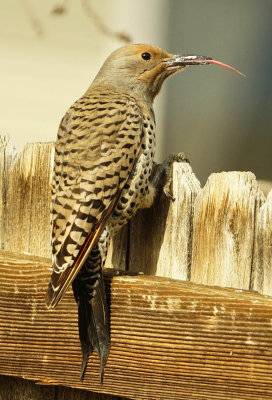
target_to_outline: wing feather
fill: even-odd
[[[55,150],[55,155],[51,210],[53,261],[53,271],[47,294],[46,301],[47,306],[53,308],[61,299],[70,284],[76,276],[92,248],[99,238],[122,190],[131,173],[139,151],[142,134],[142,121],[140,108],[130,96],[111,93],[96,94],[89,94],[81,98],[70,108],[60,124]]]

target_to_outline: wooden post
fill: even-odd
[[[192,220],[194,200],[200,189],[200,184],[193,173],[191,167],[188,163],[182,162],[173,164],[173,196],[176,201],[168,200],[162,191],[159,195],[151,209],[141,210],[130,223],[130,232],[129,269],[132,271],[140,271],[146,274],[189,280],[190,274],[190,267],[192,232]]]
[[[254,174],[247,172],[225,172],[218,174],[213,174],[209,177],[205,186],[196,199],[195,203],[192,263],[191,278],[193,282],[246,289],[250,289],[251,274],[255,237],[255,230],[260,206],[264,203],[265,197],[258,187]]]
[[[253,281],[252,288],[258,291],[263,294],[272,295],[272,189],[267,197],[266,201],[259,210],[258,215],[258,222],[256,231],[255,250],[254,254],[253,273]]]
[[[7,192],[7,182],[10,168],[16,154],[14,149],[6,136],[0,136],[0,166],[1,170],[0,177],[0,188],[1,192],[0,201],[0,237],[1,249],[3,249],[5,244],[5,240],[6,214]]]
[[[51,234],[49,220],[50,199],[51,195],[50,182],[52,169],[53,143],[36,143],[34,144],[27,144],[23,149],[21,153],[14,157],[10,157],[14,160],[9,165],[8,173],[6,179],[6,198],[5,213],[4,236],[4,244],[3,249],[36,255],[49,257],[51,253]]]

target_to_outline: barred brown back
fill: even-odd
[[[81,98],[68,110],[60,125],[56,147],[53,186],[52,213],[53,235],[52,241],[53,247],[54,269],[57,273],[71,265],[76,257],[87,236],[97,225],[112,201],[123,187],[136,160],[141,138],[142,124],[141,112],[135,101],[127,96],[117,95],[110,93],[99,93]]]

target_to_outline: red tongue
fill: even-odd
[[[212,64],[216,64],[220,66],[224,67],[231,70],[244,77],[245,77],[247,76],[236,69],[226,64],[219,61],[217,61],[212,59],[210,60],[205,60],[205,64],[208,63]],[[203,61],[203,60],[193,60],[196,61]]]

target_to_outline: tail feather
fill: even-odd
[[[93,343],[92,336],[87,332],[89,331],[88,327],[92,325],[91,307],[88,302],[87,297],[82,295],[79,299],[78,304],[78,318],[79,336],[81,345],[82,357],[82,362],[81,366],[80,379],[83,381],[89,357],[92,353],[95,348],[95,344]]]
[[[79,336],[81,344],[82,353],[81,378],[83,381],[89,357],[94,350],[97,352],[100,360],[100,380],[102,384],[104,369],[108,356],[110,344],[109,324],[106,300],[102,271],[94,276],[90,276],[85,275],[83,270],[83,275],[80,273],[73,282],[73,289],[76,300],[78,304],[78,316]],[[90,270],[88,268],[88,274],[90,274]]]

